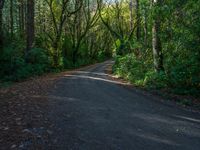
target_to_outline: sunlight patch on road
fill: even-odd
[[[155,135],[151,135],[138,133],[139,134],[136,133],[135,135],[141,138],[142,138],[153,141],[159,143],[170,145],[176,146],[180,146],[180,144],[178,144],[170,140],[166,139],[160,137]]]
[[[102,76],[110,76],[108,74],[102,73],[94,72],[80,71],[76,71],[76,73],[86,74],[90,74]]]
[[[76,79],[80,78],[84,79],[88,79],[102,81],[116,84],[125,85],[130,85],[130,83],[124,83],[116,81],[114,81],[106,79],[96,77],[81,75],[65,75],[65,77],[74,77]]]
[[[200,123],[200,120],[198,119],[193,119],[195,118],[186,117],[177,115],[173,115],[176,117],[182,119],[186,119],[184,120],[195,122]]]
[[[172,124],[170,125],[175,124],[175,120],[173,120],[169,118],[165,118],[157,115],[143,114],[137,113],[135,113],[131,115],[132,117],[141,119],[146,121],[150,123],[157,123]]]
[[[30,97],[35,98],[44,98],[49,99],[58,100],[71,101],[77,101],[77,99],[69,97],[63,97],[50,95],[48,96],[38,95],[34,95]]]

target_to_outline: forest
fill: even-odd
[[[128,80],[136,86],[163,89],[170,89],[177,94],[190,95],[199,95],[200,81],[200,0],[100,0],[0,0],[0,82],[10,82],[21,81],[28,78],[41,75],[45,73],[58,72],[83,66],[110,59],[114,59],[113,73],[120,77]]]

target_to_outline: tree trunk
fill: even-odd
[[[53,51],[54,49],[53,54],[54,67],[58,67],[59,63],[59,49],[58,51],[60,39],[61,35],[57,35],[57,36],[54,42],[53,43]]]
[[[136,36],[138,41],[140,41],[140,20],[141,22],[140,17],[140,9],[139,11],[140,7],[139,0],[136,0],[136,19],[137,23]]]
[[[0,50],[3,46],[3,28],[2,30],[3,26],[2,28],[3,24],[3,12],[4,0],[0,0]]]
[[[31,49],[33,47],[34,41],[34,0],[28,0],[27,3],[27,17],[26,21],[27,19],[26,28],[27,44],[27,45],[25,53],[25,57],[27,58],[28,53]]]
[[[13,37],[13,29],[14,31],[13,24],[14,26],[13,17],[13,0],[10,0],[10,26],[11,40]]]
[[[0,48],[4,47],[3,46],[3,30],[2,29],[3,20],[2,16],[3,18],[2,9],[0,7]]]
[[[156,15],[153,22],[152,35],[152,41],[153,51],[154,63],[155,71],[158,72],[164,71],[163,62],[162,45],[160,37],[160,19],[159,14],[156,14]],[[160,0],[154,0],[153,5],[156,6],[156,5],[160,6],[161,2]]]
[[[147,20],[148,22],[147,17],[147,11],[145,7],[144,18],[144,45],[146,49],[148,45],[148,23]]]
[[[130,0],[130,31],[134,30],[133,29],[133,0]]]
[[[73,54],[73,63],[74,67],[76,63],[76,56],[77,58],[76,53],[76,51],[74,51]]]
[[[23,39],[24,35],[24,25],[25,27],[24,22],[25,18],[24,17],[24,4],[23,0],[19,0],[19,7],[18,5],[19,9],[19,29],[20,35]]]

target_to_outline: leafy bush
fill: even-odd
[[[170,87],[174,88],[174,92],[180,94],[194,94],[194,95],[198,94],[200,86],[200,69],[198,66],[200,65],[193,55],[193,57],[191,59],[186,61],[185,59],[177,61],[176,65],[170,67],[170,71],[168,72]]]
[[[28,55],[28,62],[31,64],[33,72],[35,75],[40,75],[44,73],[44,72],[48,72],[50,69],[52,63],[49,57],[48,56],[46,51],[40,48],[35,48],[31,50]]]
[[[168,87],[169,80],[167,75],[163,72],[157,73],[154,71],[150,71],[146,73],[144,81],[144,85],[150,88],[164,88]]]
[[[148,59],[137,58],[134,54],[128,54],[128,55],[121,57],[123,56],[117,56],[115,60],[115,64],[113,67],[113,71],[118,75],[132,82],[133,84],[150,88],[166,88],[171,89],[173,93],[180,94],[184,94],[197,95],[199,94],[200,84],[200,69],[199,64],[196,57],[193,56],[190,60],[184,59],[181,57],[175,62],[172,66],[172,62],[168,61],[168,63],[166,60],[166,71],[164,72],[158,72],[160,73],[155,72],[153,66],[148,61]]]
[[[73,61],[66,58],[63,58],[63,67],[66,69],[72,69],[73,67]]]
[[[46,51],[40,48],[34,48],[29,52],[28,57],[28,59],[29,63],[36,64],[43,64],[50,65],[50,61],[49,59]]]
[[[147,73],[147,65],[146,67],[142,60],[137,59],[134,54],[129,54],[123,57],[119,56],[116,57],[116,62],[113,68],[114,72],[118,75],[129,80],[130,81],[138,85],[144,84],[143,83],[145,76],[146,71]]]
[[[43,49],[39,49],[37,48],[33,49],[29,52],[28,59],[28,64],[25,60],[23,54],[18,50],[12,47],[8,47],[4,48],[1,56],[0,57],[0,74],[1,80],[10,81],[17,81],[28,78],[28,77],[36,75],[40,75],[50,70],[51,63],[48,57]]]

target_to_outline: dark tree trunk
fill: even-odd
[[[53,55],[54,67],[58,67],[59,63],[59,49],[58,51],[60,39],[60,35],[57,35],[57,36],[54,42],[53,43],[53,48],[54,50]]]
[[[26,8],[25,2],[22,0],[21,1],[21,11],[22,9],[21,14],[21,26],[22,32],[21,32],[24,37],[25,32],[25,28],[26,24],[25,26],[26,21],[25,17],[26,18],[25,16]]]
[[[161,42],[160,35],[160,23],[161,23],[159,14],[156,14],[156,15],[153,22],[152,35],[152,39],[153,53],[154,61],[154,65],[156,72],[159,72],[164,71],[163,62],[162,44]],[[159,0],[158,1],[153,3],[154,6],[161,6],[161,1]]]
[[[77,40],[77,45],[72,46],[73,48],[73,64],[75,65],[77,61],[77,57],[79,57],[77,55],[81,44],[81,40],[79,40],[78,42]]]
[[[3,28],[2,30],[3,26],[2,28],[3,24],[3,12],[4,0],[0,0],[0,50],[3,46]]]
[[[27,3],[27,17],[26,21],[27,19],[26,28],[27,43],[27,47],[25,53],[25,57],[27,58],[28,53],[31,49],[33,47],[34,41],[34,0],[28,0]]]
[[[14,31],[13,24],[14,26],[13,17],[13,0],[10,0],[10,28],[11,38],[13,38],[13,29]]]
[[[20,0],[19,5],[19,27],[20,35],[23,39],[24,35],[24,29],[25,23],[24,25],[25,20],[24,22],[25,19],[24,14],[24,4],[23,0]]]
[[[3,46],[3,30],[2,29],[3,20],[2,16],[3,18],[2,9],[0,9],[0,48],[4,47]]]
[[[73,54],[73,65],[77,64],[76,63],[76,56],[77,58],[76,54],[77,56],[76,51],[74,51]]]

